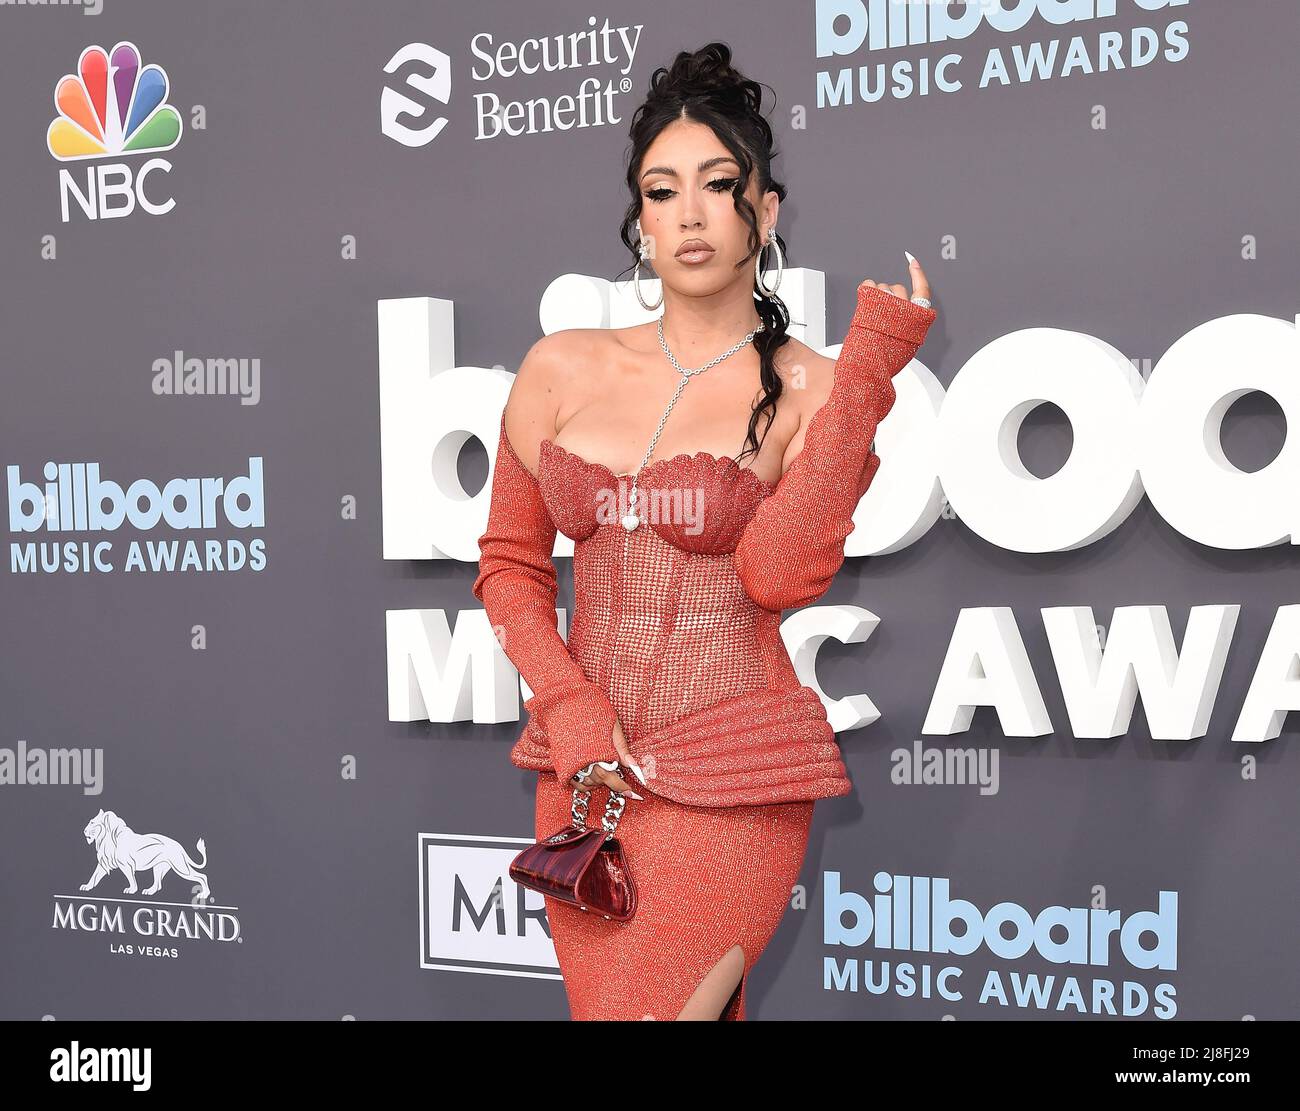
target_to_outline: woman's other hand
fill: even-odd
[[[611,771],[596,765],[593,769],[585,784],[580,783],[575,776],[570,782],[575,786],[589,788],[597,785],[604,786],[616,793],[623,794],[638,800],[644,800],[617,771]],[[611,738],[619,757],[619,763],[626,767],[637,768],[622,730],[621,723],[616,720]]]

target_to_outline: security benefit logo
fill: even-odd
[[[1177,1010],[1175,987],[1159,975],[1177,970],[1177,891],[1160,890],[1156,909],[1048,906],[1035,912],[1007,900],[985,909],[953,894],[949,878],[875,874],[871,896],[843,887],[840,871],[823,872],[823,945],[823,990],[849,994],[974,1003],[1014,1013],[1013,1017],[1036,1017],[1035,1012],[1055,1012],[1069,1017],[1094,1016],[1175,1018]]]
[[[124,484],[101,474],[101,463],[45,463],[43,484],[28,478],[19,464],[8,465],[6,487],[10,541],[9,572],[33,574],[112,572],[212,572],[261,571],[266,563],[264,538],[245,534],[265,527],[262,457],[247,458],[247,473],[233,476],[174,477],[160,485],[147,477]],[[119,533],[160,533],[157,537],[133,535],[118,548],[115,538]],[[203,532],[201,537],[171,535]],[[239,535],[222,535],[238,529]]]
[[[534,841],[524,838],[421,833],[418,838],[421,923],[421,968],[530,978],[561,979],[541,893],[516,885],[508,875],[510,860]]]
[[[425,146],[440,134],[449,120],[440,110],[449,103],[451,88],[451,61],[448,55],[432,46],[419,42],[408,44],[395,53],[382,68],[391,79],[382,90],[380,106],[382,134],[407,147]]]
[[[156,155],[176,147],[182,135],[182,120],[178,110],[167,102],[170,89],[167,73],[157,64],[142,65],[140,50],[132,43],[123,41],[107,52],[102,46],[89,46],[80,54],[76,73],[63,76],[56,84],[54,98],[57,115],[47,129],[47,147],[53,158],[66,163],[85,162],[84,170],[60,169],[59,180],[62,222],[69,222],[74,209],[90,220],[125,217],[138,209],[156,216],[172,211],[176,203],[161,175],[171,172],[172,163]],[[124,162],[123,156],[155,154],[141,163]]]
[[[589,16],[583,29],[564,28],[536,37],[500,40],[490,32],[475,33],[468,44],[472,60],[457,56],[458,86],[478,89],[469,99],[461,98],[466,110],[473,100],[475,141],[621,124],[618,98],[632,91],[631,71],[643,25],[612,26],[607,18],[598,24],[596,16]],[[399,48],[383,66],[384,82],[380,97],[381,133],[406,147],[424,147],[433,141],[450,122],[445,110],[452,104],[452,56],[427,43],[414,41]]]
[[[99,893],[93,896],[55,895],[52,928],[108,936],[110,954],[177,959],[181,951],[176,942],[243,942],[236,907],[211,904],[212,894],[207,874],[208,860],[204,839],[198,837],[192,857],[177,839],[156,833],[137,833],[115,812],[101,809],[84,827],[83,836],[94,855],[94,868],[79,891]],[[141,890],[137,876],[146,873],[152,881]],[[159,896],[155,899],[114,897],[119,889],[122,896]]]

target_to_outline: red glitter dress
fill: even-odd
[[[504,651],[529,684],[528,722],[510,755],[515,766],[537,771],[535,837],[547,836],[571,820],[572,774],[592,761],[619,759],[610,739],[616,717],[648,784],[624,773],[645,801],[628,800],[617,830],[640,895],[634,919],[617,924],[545,896],[547,915],[573,1019],[675,1019],[705,974],[737,943],[744,950],[744,973],[721,1018],[744,1019],[747,974],[776,930],[802,866],[815,799],[847,794],[851,786],[824,708],[815,692],[800,684],[779,633],[781,610],[810,604],[823,595],[841,564],[854,510],[879,468],[873,434],[896,398],[892,380],[920,347],[936,312],[874,287],[862,285],[828,398],[809,420],[801,450],[775,487],[732,459],[701,452],[652,461],[640,472],[642,524],[630,533],[620,523],[631,480],[543,438],[534,477],[507,438],[503,414],[475,593],[502,636]],[[575,604],[567,646],[557,631],[557,578],[551,558],[557,529],[573,539]],[[598,824],[606,791],[593,790],[590,824]]]

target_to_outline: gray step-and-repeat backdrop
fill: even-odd
[[[0,1018],[562,1018],[568,1014],[538,897],[510,885],[505,863],[532,834],[533,778],[506,758],[520,730],[520,685],[469,590],[487,505],[488,452],[513,368],[544,331],[643,320],[621,277],[626,127],[654,68],[717,37],[774,93],[789,301],[808,343],[838,345],[862,278],[905,282],[905,249],[926,265],[941,313],[881,433],[883,470],[861,506],[846,565],[821,603],[787,616],[784,631],[805,681],[824,695],[857,791],[820,805],[800,885],[750,984],[751,1017],[1155,1020],[1295,1017],[1300,983],[1296,803],[1300,780],[1300,440],[1300,283],[1295,124],[1300,6],[1281,0],[1021,0],[959,5],[854,0],[640,4],[109,0],[0,4],[4,389],[0,409],[8,535],[0,592]],[[571,612],[570,564],[560,538],[561,607]]]

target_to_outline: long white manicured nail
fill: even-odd
[[[643,785],[648,785],[648,782],[640,767],[635,763],[631,763],[630,765],[634,772],[639,778]]]
[[[910,252],[904,251],[905,255],[908,260],[909,264],[915,264],[917,260]]]
[[[629,797],[631,797],[640,801],[644,801],[643,797],[637,793],[630,790],[624,793]]]

